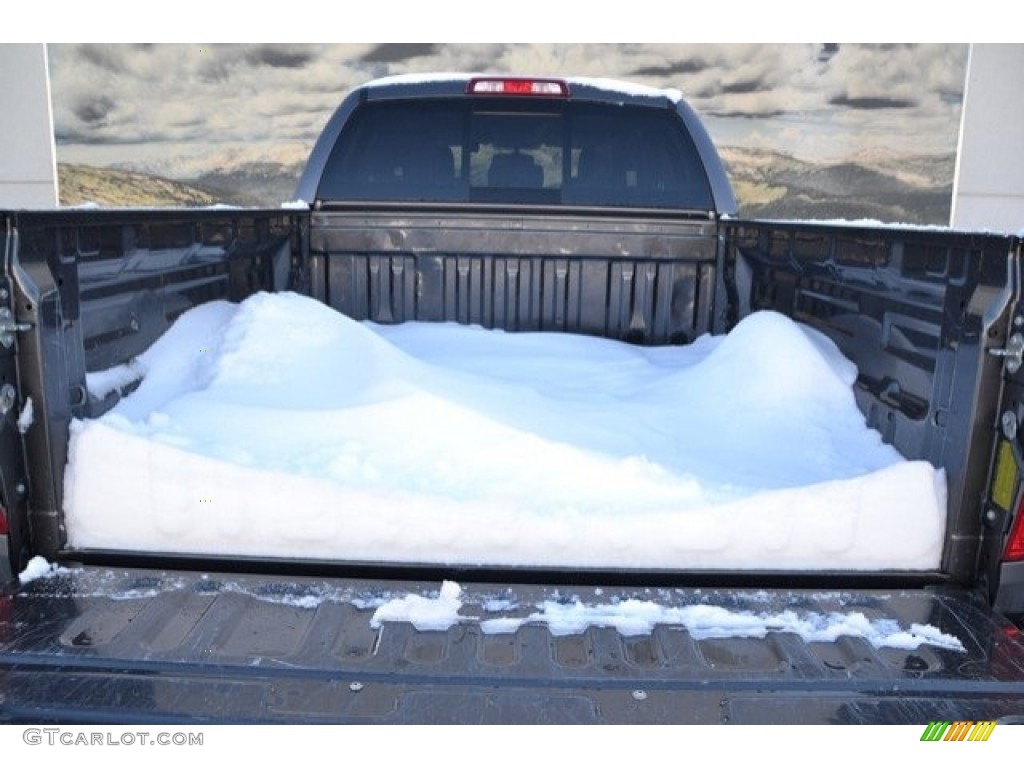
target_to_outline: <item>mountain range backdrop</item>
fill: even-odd
[[[52,44],[48,47],[61,205],[200,206],[215,204],[276,207],[294,198],[294,186],[317,135],[348,90],[366,80],[387,75],[455,71],[615,78],[657,87],[679,89],[705,122],[729,170],[743,216],[800,219],[858,219],[938,225],[948,224],[968,50],[966,45],[912,44],[423,44]]]

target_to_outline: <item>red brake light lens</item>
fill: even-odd
[[[1008,562],[1024,560],[1024,499],[1022,499],[1016,513],[1004,551],[1003,560]]]
[[[0,535],[7,535],[9,532],[9,525],[8,525],[6,509],[2,506],[0,506]]]
[[[568,85],[564,81],[549,79],[521,78],[474,78],[468,83],[466,93],[477,95],[512,95],[554,97],[569,97]]]

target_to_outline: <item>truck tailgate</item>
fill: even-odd
[[[949,590],[751,590],[521,585],[449,584],[345,578],[283,577],[75,566],[0,594],[0,722],[613,723],[927,723],[933,720],[1024,720],[1024,642],[1014,626],[961,592]],[[841,616],[863,620],[895,637],[926,625],[962,644],[962,650],[926,642],[912,649],[889,647],[856,632],[823,639],[789,630],[791,618],[820,629]],[[629,622],[615,617],[615,606],[632,606]],[[448,626],[443,614],[454,605],[459,618]],[[552,620],[561,606],[568,610],[569,622]],[[400,609],[418,605],[405,621]]]

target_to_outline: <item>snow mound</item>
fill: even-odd
[[[689,371],[705,389],[726,385],[731,406],[760,408],[767,404],[799,401],[801,407],[830,407],[837,402],[848,406],[852,401],[851,387],[858,376],[855,366],[841,355],[831,341],[817,332],[797,325],[783,315],[768,310],[747,316],[721,342],[701,367]],[[737,380],[736,375],[741,363],[746,374]]]
[[[814,569],[931,569],[939,566],[945,524],[944,477],[927,463],[906,461],[865,425],[851,391],[857,372],[828,339],[773,312],[754,313],[724,337],[704,337],[685,347],[641,348],[607,340],[561,334],[512,334],[450,324],[377,325],[352,321],[314,300],[292,294],[257,294],[239,305],[217,302],[190,311],[132,364],[90,376],[90,387],[115,389],[141,377],[139,387],[99,420],[73,422],[64,486],[69,546],[204,554],[429,563],[647,568]]]

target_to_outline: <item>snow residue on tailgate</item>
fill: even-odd
[[[73,422],[64,498],[70,547],[395,562],[643,568],[814,569],[931,569],[939,566],[945,522],[944,477],[926,462],[908,462],[866,427],[851,390],[857,372],[829,340],[773,312],[752,314],[725,337],[702,337],[686,347],[643,348],[597,338],[551,333],[512,334],[450,324],[410,324],[386,327],[352,321],[314,300],[291,294],[259,294],[238,305],[214,302],[189,311],[145,354],[128,366],[91,377],[102,388],[141,377],[140,387],[100,419]]]
[[[961,640],[930,625],[913,623],[906,629],[893,619],[869,619],[862,611],[802,612],[789,609],[773,613],[739,610],[713,605],[667,606],[652,600],[629,599],[606,603],[589,603],[576,599],[566,601],[554,599],[545,600],[526,616],[504,616],[488,618],[463,614],[462,589],[457,583],[445,581],[436,597],[409,594],[389,600],[378,607],[372,617],[370,626],[377,628],[387,622],[410,622],[419,630],[443,631],[459,623],[478,623],[485,634],[509,634],[528,624],[542,624],[555,636],[582,634],[588,627],[611,627],[624,636],[650,635],[657,625],[683,628],[696,640],[715,638],[764,638],[770,633],[792,633],[806,642],[834,642],[841,637],[860,637],[876,648],[916,649],[923,644],[964,652]]]

